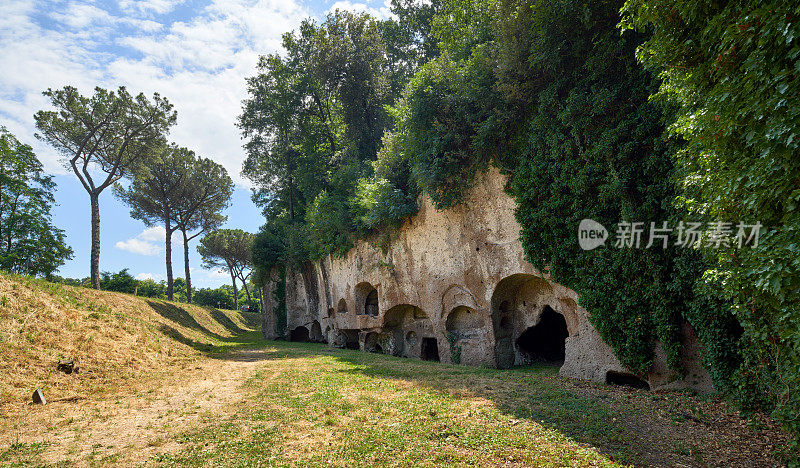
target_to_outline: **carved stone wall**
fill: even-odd
[[[465,202],[453,209],[437,211],[427,198],[423,199],[419,213],[404,223],[388,244],[378,245],[377,239],[360,241],[343,257],[310,262],[297,269],[287,268],[287,311],[289,332],[304,326],[312,340],[317,323],[322,333],[321,340],[334,345],[415,358],[438,359],[444,362],[502,367],[527,364],[543,357],[555,362],[564,376],[600,381],[628,373],[590,322],[575,292],[550,280],[547,274],[536,270],[525,259],[519,235],[520,227],[514,216],[515,201],[503,191],[505,179],[496,169],[478,176],[476,184],[465,196]],[[689,386],[702,389],[710,388],[708,375],[697,363],[697,347],[692,333],[687,329],[686,363],[693,378],[678,382],[667,369],[659,352],[653,372],[646,377],[651,388]],[[377,312],[369,302],[370,293],[377,290]],[[560,344],[562,349],[547,349]]]

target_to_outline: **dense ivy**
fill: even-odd
[[[661,75],[663,82],[655,98],[679,107],[672,130],[686,140],[686,147],[677,154],[685,187],[684,205],[695,215],[709,221],[760,223],[764,225],[758,248],[745,249],[725,248],[708,257],[713,267],[706,272],[698,288],[724,307],[706,310],[702,304],[692,309],[693,320],[701,329],[708,364],[719,386],[728,390],[750,407],[769,409],[796,433],[800,433],[800,242],[800,166],[798,132],[800,125],[800,29],[800,5],[792,1],[680,2],[629,0],[625,6],[625,26],[653,32],[651,38],[639,49],[638,58],[648,68]],[[741,336],[736,342],[726,339],[730,313],[735,316]]]
[[[676,143],[661,138],[664,128],[664,112],[646,100],[655,87],[653,77],[639,67],[633,54],[640,41],[635,34],[620,35],[617,30],[619,1],[595,2],[589,5],[564,0],[531,18],[529,28],[536,32],[533,51],[528,59],[530,68],[541,71],[530,95],[531,116],[523,125],[511,162],[510,191],[517,201],[516,215],[522,227],[522,241],[529,259],[539,269],[549,268],[553,279],[576,290],[594,325],[628,368],[643,375],[651,366],[654,340],[661,342],[673,367],[678,365],[681,317],[693,274],[677,270],[690,262],[676,262],[676,257],[693,254],[678,248],[645,247],[648,242],[646,229],[639,248],[614,248],[613,227],[623,221],[657,222],[673,221],[676,215],[669,202],[677,195],[673,180],[674,167],[670,155]],[[583,252],[577,244],[577,227],[584,217],[600,222],[613,233],[604,248]]]

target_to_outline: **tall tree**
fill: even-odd
[[[177,118],[172,106],[166,99],[155,93],[151,102],[143,93],[133,96],[122,86],[115,92],[96,87],[93,97],[81,96],[75,87],[68,86],[58,90],[49,89],[42,94],[49,98],[56,111],[38,111],[34,116],[37,127],[41,133],[38,137],[54,146],[65,158],[65,165],[72,170],[89,195],[91,207],[91,251],[90,268],[91,286],[96,289],[100,288],[99,258],[100,254],[100,221],[99,198],[101,192],[121,179],[146,170],[147,163],[153,158],[153,148],[164,141],[164,136]]]
[[[188,174],[187,189],[179,200],[177,209],[173,211],[173,218],[175,225],[181,232],[183,237],[186,292],[187,302],[192,304],[191,274],[189,260],[189,242],[203,233],[212,231],[220,227],[227,218],[220,213],[228,206],[233,190],[233,183],[224,167],[210,159],[200,158],[194,161]]]
[[[292,228],[286,230],[291,259],[326,253],[333,250],[324,239],[334,238],[339,244],[335,250],[343,250],[348,244],[348,236],[343,233],[352,222],[346,207],[348,199],[354,195],[357,179],[372,172],[371,161],[375,159],[384,131],[390,122],[386,107],[391,102],[397,74],[391,60],[407,60],[399,55],[388,52],[384,38],[407,37],[411,34],[389,34],[382,23],[367,15],[336,11],[319,24],[310,20],[303,22],[297,31],[283,35],[283,44],[286,54],[265,56],[260,59],[257,75],[248,80],[248,96],[238,123],[246,140],[247,157],[242,173],[255,183],[254,201],[265,209],[265,214],[282,216],[284,210]],[[304,236],[306,225],[313,236]],[[313,212],[309,219],[307,212],[310,206]]]
[[[64,243],[64,231],[52,226],[50,209],[55,203],[53,194],[55,187],[52,177],[44,174],[42,165],[30,146],[21,143],[3,127],[0,127],[0,268],[20,274],[49,276],[68,259],[72,258],[72,250]]]
[[[143,221],[149,228],[163,223],[165,230],[165,239],[167,286],[167,298],[173,301],[174,291],[174,282],[172,264],[172,234],[180,228],[174,221],[187,193],[191,191],[190,178],[196,159],[193,152],[173,144],[163,147],[158,151],[160,158],[150,165],[148,173],[143,172],[135,176],[132,182],[127,188],[117,185],[113,191],[120,199],[131,207],[131,217]]]
[[[248,298],[248,303],[252,306],[252,301],[247,284],[247,280],[250,276],[252,271],[252,261],[251,256],[254,235],[241,230],[222,229],[211,232],[202,238],[197,249],[203,260],[203,266],[207,268],[225,268],[231,276],[234,291],[235,307],[239,309],[238,298],[238,291],[236,283],[237,278],[242,281]]]
[[[438,41],[433,32],[432,25],[434,17],[442,8],[443,0],[431,0],[423,2],[416,0],[391,0],[391,10],[396,19],[392,18],[385,20],[381,23],[383,38],[389,60],[391,96],[400,96],[404,87],[422,65],[435,58],[439,54]]]

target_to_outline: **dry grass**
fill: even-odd
[[[6,423],[29,402],[34,388],[42,388],[48,400],[79,398],[136,389],[150,380],[188,366],[200,357],[203,351],[211,351],[236,335],[251,329],[246,322],[250,319],[235,311],[225,311],[158,300],[144,299],[125,294],[97,291],[0,274],[0,417]],[[80,368],[79,374],[67,375],[56,370],[57,362],[61,356],[74,359]]]

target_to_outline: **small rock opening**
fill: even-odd
[[[379,353],[383,353],[383,350],[380,344],[380,337],[378,333],[372,333],[368,334],[365,339],[364,350],[368,352]]]
[[[345,299],[341,299],[338,304],[337,309],[337,313],[346,313],[347,311],[347,305]]]
[[[418,340],[417,335],[414,331],[410,331],[405,335],[405,340],[408,345],[413,347],[413,346],[417,344]]]
[[[421,346],[421,359],[428,361],[440,361],[438,347],[438,343],[436,338],[427,337],[422,339]]]
[[[306,327],[302,326],[298,326],[290,332],[290,341],[295,342],[309,342],[309,331]]]
[[[365,301],[364,310],[364,314],[372,316],[378,316],[378,293],[376,289],[372,289],[367,296]]]
[[[323,337],[321,327],[318,321],[314,321],[312,324],[311,329],[308,336],[309,340],[315,342],[323,342]]]
[[[523,354],[527,355],[531,362],[537,362],[560,366],[565,362],[565,343],[568,336],[568,330],[564,316],[556,312],[549,306],[545,306],[539,321],[535,326],[527,328],[516,340],[517,349]]]
[[[352,350],[359,350],[359,330],[341,330],[345,337],[345,348]]]
[[[640,389],[650,390],[650,386],[648,382],[632,374],[612,371],[607,371],[605,378],[606,385],[607,384],[630,387]]]

